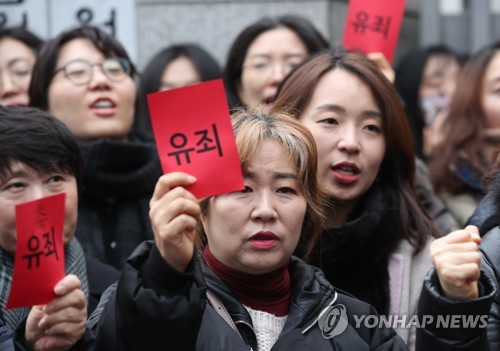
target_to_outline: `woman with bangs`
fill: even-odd
[[[287,115],[240,111],[233,116],[233,126],[244,178],[244,189],[199,200],[185,187],[197,181],[190,174],[176,172],[166,174],[159,179],[151,203],[151,218],[156,239],[141,244],[127,262],[119,282],[108,289],[89,322],[97,337],[97,350],[124,350],[155,349],[159,344],[175,350],[288,350],[406,350],[404,343],[392,329],[382,326],[372,329],[355,323],[353,315],[378,315],[372,306],[348,296],[334,288],[318,269],[292,255],[301,237],[305,242],[305,251],[318,240],[318,235],[322,227],[326,202],[318,184],[316,147],[312,136],[305,127]]]
[[[36,53],[44,41],[34,33],[21,26],[14,27],[4,27],[0,28],[0,105],[11,106],[27,106],[29,103],[28,89],[35,60]]]
[[[90,279],[94,281],[96,297],[113,282],[117,280],[122,266],[126,259],[139,243],[153,237],[149,216],[149,201],[156,182],[162,173],[155,143],[152,136],[134,130],[133,126],[136,116],[136,70],[123,46],[112,36],[95,27],[84,26],[67,30],[45,43],[38,54],[29,91],[31,105],[46,111],[63,122],[77,138],[82,149],[84,164],[82,187],[79,199],[76,235],[88,259],[87,264]]]
[[[224,80],[228,102],[230,109],[245,108],[252,109],[259,106],[268,112],[276,96],[279,85],[287,74],[296,66],[311,54],[329,48],[329,43],[311,21],[302,16],[292,15],[284,15],[276,17],[264,17],[250,24],[242,30],[234,40],[229,50],[224,69]]]
[[[458,77],[457,86],[450,105],[448,114],[442,126],[442,142],[436,147],[436,151],[429,163],[430,176],[437,194],[442,197],[458,223],[464,225],[472,214],[485,194],[487,190],[483,183],[483,179],[494,161],[494,154],[500,143],[500,43],[496,42],[483,48],[471,57],[463,67]]]

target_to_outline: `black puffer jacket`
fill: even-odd
[[[498,290],[498,282],[500,278],[500,228],[496,227],[484,236],[480,245],[482,273],[479,282],[480,297],[472,301],[466,302],[451,301],[444,296],[440,287],[437,275],[434,269],[428,274],[424,283],[419,303],[419,315],[421,320],[426,316],[432,315],[435,322],[438,315],[447,316],[466,316],[473,319],[479,318],[481,322],[476,324],[472,327],[458,328],[448,328],[438,327],[437,323],[432,323],[423,328],[417,329],[417,350],[438,350],[442,351],[451,350],[477,351],[500,350],[500,320],[499,315],[500,307],[500,290]],[[487,327],[484,322],[487,315]]]
[[[493,228],[500,225],[500,171],[498,171],[493,176],[486,195],[482,198],[475,210],[465,225],[474,225],[478,227],[481,237]]]
[[[185,274],[179,273],[165,263],[152,242],[145,242],[138,247],[126,264],[119,282],[108,289],[88,324],[97,334],[97,350],[156,350],[159,345],[165,345],[165,349],[176,350],[257,350],[257,343],[250,316],[222,282],[196,255]],[[393,330],[384,327],[369,329],[362,324],[357,329],[353,315],[378,315],[372,306],[337,291],[328,283],[319,270],[294,257],[290,264],[292,299],[289,313],[284,327],[272,350],[301,350],[407,350],[402,340]],[[347,311],[348,323],[345,330],[333,338],[324,338],[318,320],[323,310],[333,305],[343,305]],[[238,329],[241,338],[206,300],[207,286],[221,300]]]
[[[491,350],[500,350],[500,288],[499,284],[500,280],[500,227],[497,226],[485,234],[480,245],[480,250],[483,258],[482,262],[483,268],[493,280],[496,285],[496,290],[490,310],[490,314],[487,328],[488,334],[488,338]]]

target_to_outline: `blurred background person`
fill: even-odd
[[[178,88],[222,77],[222,71],[220,65],[210,53],[199,45],[187,43],[185,44],[179,44],[167,47],[156,54],[149,62],[142,71],[140,81],[140,90],[141,108],[145,110],[139,114],[139,118],[138,127],[152,133],[152,128],[147,103],[146,96],[151,93]]]
[[[495,151],[500,142],[500,63],[500,43],[496,42],[483,48],[469,58],[460,73],[457,82],[457,86],[450,105],[448,114],[443,123],[442,130],[442,142],[437,146],[429,164],[430,176],[436,193],[441,196],[460,227],[464,225],[473,212],[485,193],[483,179],[494,161]]]
[[[22,27],[13,27],[9,28],[0,28],[0,105],[14,105],[25,106],[29,104],[28,89],[36,54],[43,41],[36,35],[30,31]]]
[[[279,84],[290,71],[312,53],[329,48],[329,43],[308,19],[299,16],[289,15],[273,18],[265,17],[251,24],[241,31],[230,47],[224,70],[224,77],[230,109],[242,107],[252,108],[261,105],[265,110],[269,110],[275,98]]]
[[[416,155],[425,162],[431,157],[434,148],[441,138],[440,127],[447,114],[449,104],[456,88],[458,74],[464,61],[462,57],[443,44],[410,51],[400,60],[395,70],[395,86],[403,101],[411,129]]]

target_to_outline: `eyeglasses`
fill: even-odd
[[[16,58],[8,63],[6,69],[5,69],[12,83],[13,84],[19,87],[23,87],[27,85],[31,77],[32,69],[33,69],[34,61],[28,58]],[[3,88],[3,80],[0,79],[0,84]]]
[[[89,83],[92,79],[94,66],[99,66],[104,74],[110,81],[115,82],[123,81],[126,77],[130,75],[131,68],[128,59],[117,57],[112,58],[109,58],[100,63],[91,63],[85,60],[80,59],[72,60],[54,71],[53,75],[57,74],[59,71],[63,71],[66,78],[75,85],[84,85]]]
[[[297,66],[300,64],[301,60],[294,61],[287,61],[277,64],[270,61],[266,61],[249,64],[243,66],[243,69],[249,69],[253,70],[257,74],[263,76],[268,77],[275,73],[278,66],[281,70],[281,73],[285,76],[290,72]]]

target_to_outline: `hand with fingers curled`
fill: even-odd
[[[433,263],[438,275],[439,281],[446,297],[455,301],[469,301],[478,297],[478,281],[480,277],[480,263],[481,259],[478,246],[481,241],[478,228],[470,225],[461,230],[454,231],[447,235],[436,240],[431,244],[430,251]]]
[[[33,306],[27,318],[25,333],[25,338],[27,342],[33,350],[42,351],[61,351],[70,349],[82,337],[86,330],[87,314],[87,306],[85,294],[81,288],[81,283],[79,278],[75,275],[69,274],[59,281],[54,288],[56,298],[46,305],[40,306]]]
[[[185,173],[179,172],[171,172],[160,177],[156,185],[150,204],[150,217],[154,233],[155,243],[162,257],[167,263],[180,272],[184,272],[189,263],[193,257],[197,226],[201,215],[201,208],[196,197],[189,191],[185,187],[194,183],[196,178]]]
[[[367,54],[367,56],[379,69],[382,74],[392,83],[394,83],[395,79],[395,71],[392,67],[391,65],[382,52],[374,52]]]

